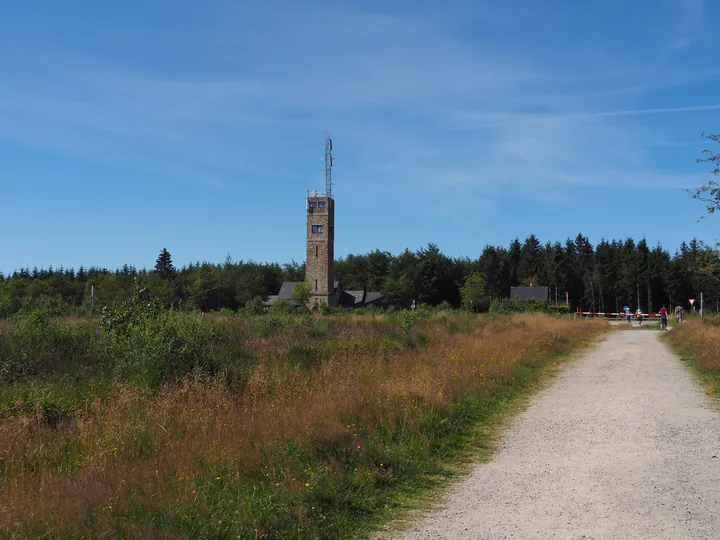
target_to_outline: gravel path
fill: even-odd
[[[569,368],[547,389],[538,394],[507,431],[492,462],[476,466],[471,475],[453,488],[438,512],[432,513],[398,537],[404,540],[431,539],[520,539],[551,538],[584,539],[720,539],[720,413],[676,358],[657,338],[659,333],[651,330],[615,331],[606,340]]]

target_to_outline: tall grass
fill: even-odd
[[[463,448],[476,425],[489,417],[536,379],[537,370],[606,328],[602,323],[569,321],[538,314],[488,318],[447,314],[419,319],[386,316],[311,318],[276,317],[242,318],[169,314],[132,327],[95,333],[94,323],[59,326],[54,332],[75,332],[75,348],[53,348],[73,358],[56,364],[43,355],[31,370],[19,370],[12,384],[0,385],[0,533],[28,536],[154,536],[162,534],[220,538],[335,538],[357,534],[397,504],[402,494],[433,485],[437,476],[447,473],[444,463]],[[35,330],[24,322],[0,329],[0,351],[11,351],[14,365],[20,360],[15,348]],[[52,348],[59,340],[49,336],[44,342]],[[67,382],[74,391],[62,394]]]
[[[720,318],[714,316],[703,319],[693,318],[682,324],[675,327],[672,331],[666,334],[666,338],[680,353],[682,358],[689,361],[708,388],[716,397],[720,398]]]

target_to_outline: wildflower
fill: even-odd
[[[17,409],[18,408],[22,408],[23,406],[23,402],[20,400],[18,400],[15,405]]]
[[[216,477],[216,481],[220,480],[220,478],[222,477],[218,476]]]
[[[310,487],[310,484],[309,483],[305,483],[305,487]]]
[[[358,444],[356,448],[359,449],[362,447],[359,445]]]

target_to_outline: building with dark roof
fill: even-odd
[[[549,299],[549,287],[537,287],[531,286],[529,287],[511,287],[510,300],[531,301],[540,301],[547,302]]]
[[[381,292],[377,291],[366,291],[362,290],[348,291],[342,290],[337,281],[335,281],[335,289],[334,296],[336,300],[331,305],[336,305],[347,310],[351,310],[368,307],[384,307],[383,297]],[[289,301],[295,303],[292,297],[292,293],[295,285],[302,282],[283,282],[277,295],[271,295],[264,303],[264,308],[270,308],[280,299]]]

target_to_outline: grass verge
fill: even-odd
[[[691,368],[696,377],[711,396],[720,401],[720,326],[719,321],[712,319],[703,320],[698,318],[694,318],[674,328],[663,336],[664,340],[671,346],[681,359],[685,363]]]

